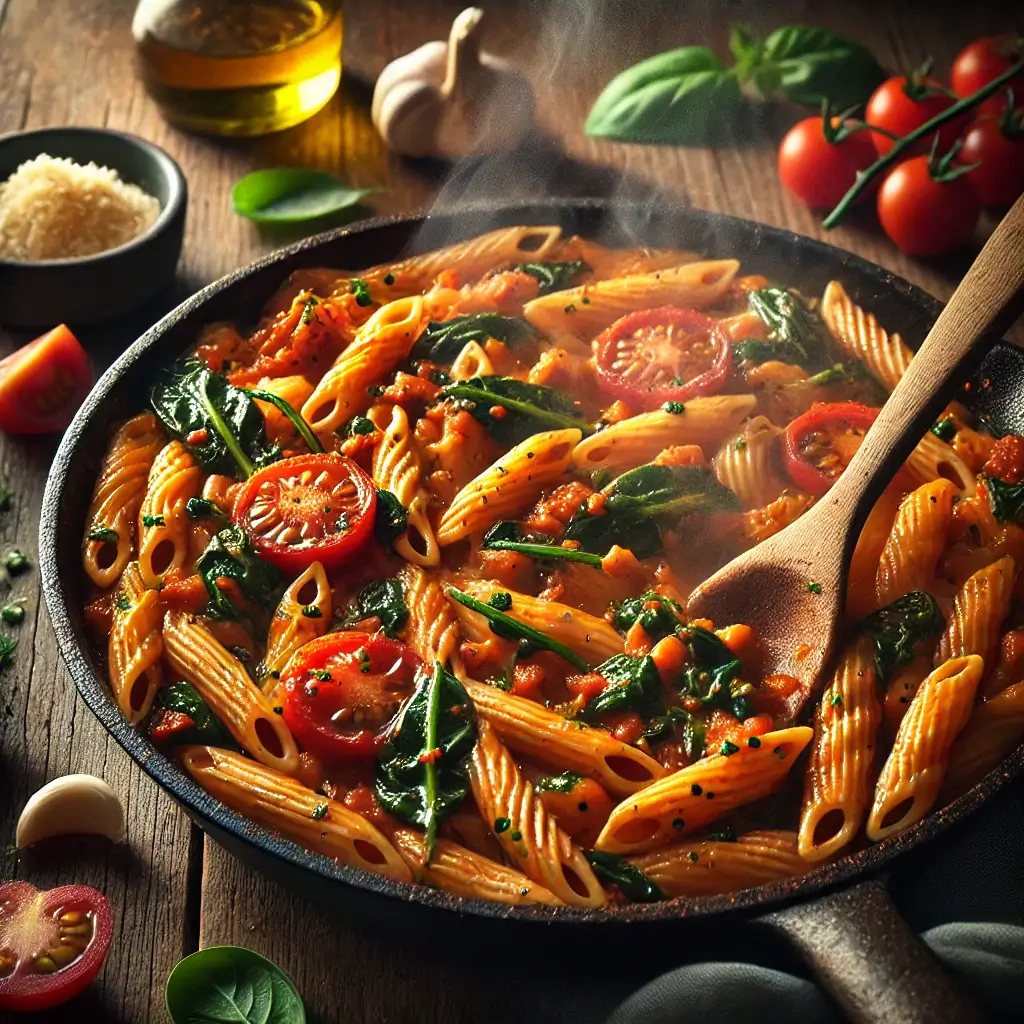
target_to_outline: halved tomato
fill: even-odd
[[[718,393],[727,381],[732,365],[732,352],[728,337],[719,324],[698,310],[661,307],[627,314],[608,327],[594,342],[597,381],[602,390],[636,408],[650,410],[669,402],[681,402],[691,397]]]
[[[416,677],[423,663],[412,649],[397,641],[379,635],[359,632],[337,632],[315,639],[298,650],[282,672],[283,716],[288,727],[305,749],[326,761],[332,762],[371,758],[385,739],[386,728],[414,688]]]
[[[801,491],[814,496],[824,495],[849,463],[880,410],[853,402],[832,403],[816,403],[806,412],[792,421],[788,426],[782,440],[785,465],[791,480]]]
[[[296,575],[317,560],[329,571],[345,563],[369,541],[373,531],[377,500],[373,480],[352,459],[333,453],[321,453],[298,456],[274,463],[254,474],[238,492],[231,518],[246,531],[258,553],[283,571]]]
[[[67,326],[62,324],[0,360],[0,430],[12,434],[34,434],[54,432],[66,428],[92,386],[93,376],[86,352]]]
[[[108,952],[112,933],[112,914],[106,898],[93,888],[79,885],[70,885],[43,892],[27,882],[15,881],[0,885],[0,1008],[22,1011],[42,1010],[59,1005],[79,994],[97,975]]]

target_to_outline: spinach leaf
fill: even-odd
[[[491,337],[512,347],[532,335],[533,331],[528,322],[519,318],[503,316],[492,311],[458,316],[446,321],[431,321],[417,340],[411,354],[411,360],[426,360],[450,366],[466,343],[474,341],[482,346]]]
[[[589,701],[578,716],[585,721],[593,721],[610,712],[629,710],[637,711],[645,722],[654,717],[665,714],[661,678],[654,660],[648,655],[641,657],[623,654],[614,656],[593,670],[609,681],[608,687]]]
[[[540,285],[538,295],[542,296],[557,291],[569,288],[578,275],[590,269],[584,261],[572,261],[570,262],[543,262],[525,263],[514,266],[510,269],[528,274],[536,279]]]
[[[294,224],[314,220],[348,210],[376,190],[367,188],[351,188],[333,175],[309,169],[293,167],[280,167],[257,170],[243,177],[232,187],[231,198],[235,212],[259,224]]]
[[[173,1024],[304,1024],[306,1017],[301,998],[291,979],[275,964],[249,949],[235,946],[215,946],[198,951],[184,958],[171,971],[166,984],[166,1006]]]
[[[1024,484],[1010,484],[992,476],[984,476],[983,479],[988,490],[989,499],[993,514],[998,522],[1002,523],[1011,522],[1017,523],[1024,520]]]
[[[286,400],[280,396],[270,392],[258,389],[246,389],[250,396],[273,405],[287,417],[312,453],[323,453],[325,449],[308,424],[298,411]]]
[[[712,51],[703,47],[683,47],[654,56],[621,72],[603,90],[588,115],[585,128],[588,135],[633,142],[689,146],[709,145],[732,141],[735,136],[734,127],[745,107],[738,77],[726,69]]]
[[[696,512],[739,509],[738,500],[733,492],[719,484],[712,471],[705,466],[664,466],[649,464],[627,471],[616,480],[602,507],[594,513],[584,510],[572,518],[565,532],[564,539],[577,541],[582,549],[604,555],[615,544],[628,548],[640,559],[661,551],[663,545],[661,529],[673,527],[683,516]]]
[[[405,626],[409,616],[409,612],[402,583],[397,579],[388,579],[370,583],[362,589],[349,607],[347,614],[337,628],[345,628],[372,616],[379,617],[381,624],[381,628],[386,636],[395,639]]]
[[[582,430],[585,437],[594,430],[584,419],[576,402],[562,392],[543,385],[533,384],[508,377],[487,376],[454,383],[442,389],[438,400],[456,400],[501,443],[513,445],[536,433],[549,430],[574,427]],[[502,407],[506,411],[500,418],[493,416],[490,411],[496,407]]]
[[[235,742],[223,724],[209,708],[204,700],[191,683],[181,680],[159,690],[156,699],[158,707],[187,716],[193,721],[193,728],[175,735],[175,742],[194,744],[202,744],[237,749]]]
[[[584,850],[584,855],[590,864],[599,880],[606,884],[616,884],[627,898],[635,902],[654,902],[666,900],[669,898],[644,872],[620,855],[596,850]]]
[[[941,632],[945,624],[935,600],[927,592],[915,591],[900,598],[872,614],[861,623],[861,631],[871,638],[875,645],[875,663],[880,681],[887,682],[895,669],[912,661],[916,644],[923,639]]]
[[[377,541],[382,547],[389,548],[400,535],[405,531],[408,520],[408,512],[394,494],[388,490],[376,488],[377,500],[374,527],[374,534]]]
[[[543,777],[534,784],[534,790],[538,792],[554,792],[562,794],[570,794],[583,780],[583,776],[578,773],[570,771],[566,771],[556,776]]]
[[[612,626],[625,634],[638,621],[646,634],[655,641],[671,635],[681,626],[682,607],[675,601],[650,590],[637,597],[625,599],[616,606],[612,619]]]
[[[588,664],[575,650],[560,642],[504,613],[492,604],[487,604],[449,585],[446,589],[446,594],[458,603],[482,615],[488,620],[490,629],[497,636],[519,644],[519,657],[526,657],[538,650],[547,650],[557,654],[581,671],[588,671]],[[502,596],[500,592],[492,596],[491,601]],[[507,592],[504,597],[511,599]]]
[[[749,703],[744,695],[732,695],[731,684],[739,678],[742,667],[739,660],[715,633],[694,624],[687,624],[679,633],[689,651],[688,663],[683,673],[680,694],[698,699],[706,707],[718,707],[731,711],[740,720],[750,716]]]
[[[382,806],[401,820],[424,828],[427,859],[431,857],[439,823],[455,811],[470,790],[466,761],[475,746],[477,735],[474,707],[462,684],[437,662],[432,673],[424,673],[396,722],[378,761],[375,780],[376,794]]]
[[[643,733],[643,737],[649,741],[657,741],[669,737],[677,725],[682,725],[684,728],[693,717],[690,713],[680,707],[673,706],[668,708],[664,715],[656,716],[649,721]]]
[[[261,559],[252,546],[247,535],[241,527],[232,525],[215,534],[196,563],[196,571],[202,578],[210,599],[204,614],[216,619],[236,620],[240,618],[239,612],[215,582],[220,578],[236,580],[244,597],[253,604],[268,610],[276,605],[283,588],[277,570],[268,562]]]
[[[263,415],[247,392],[231,385],[223,375],[210,371],[201,361],[189,360],[170,368],[153,388],[150,398],[153,409],[168,433],[185,443],[200,465],[208,471],[231,475],[251,476],[255,470],[280,458],[279,449],[267,441]]]
[[[739,342],[734,353],[741,359],[752,359],[759,362],[776,359],[805,366],[816,366],[821,364],[825,343],[824,325],[799,294],[784,288],[769,287],[748,291],[748,309],[757,315],[768,327],[773,341],[769,343],[752,340]]]
[[[539,544],[495,538],[488,540],[486,536],[481,548],[496,550],[510,550],[525,554],[536,559],[561,560],[586,564],[596,568],[602,568],[602,558],[597,555],[580,550],[551,544]]]

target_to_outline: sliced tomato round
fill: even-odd
[[[88,357],[84,349],[67,326],[62,324],[0,360],[0,430],[12,434],[35,434],[55,432],[66,428],[91,388],[93,376]]]
[[[423,663],[412,649],[397,641],[379,635],[360,632],[339,632],[327,634],[305,645],[295,653],[282,672],[283,716],[290,730],[305,749],[326,761],[336,762],[371,758],[385,740],[388,725],[413,690]]]
[[[825,494],[849,463],[880,410],[853,402],[831,403],[816,403],[807,411],[789,424],[783,438],[783,451],[787,472],[793,482],[801,491],[816,496]]]
[[[112,933],[112,914],[106,898],[96,890],[82,885],[68,885],[44,892],[25,882],[15,881],[0,885],[0,1008],[19,1011],[37,1011],[60,1005],[78,994],[89,985],[98,973],[108,952]]]
[[[627,314],[608,327],[594,342],[597,381],[604,392],[638,409],[651,410],[667,402],[680,402],[692,397],[718,393],[728,380],[732,364],[732,350],[726,333],[714,320],[697,310],[661,307]]]
[[[317,560],[329,571],[347,562],[371,540],[377,501],[373,480],[352,459],[333,453],[322,453],[299,456],[271,464],[251,477],[237,495],[232,514],[233,521],[245,530],[259,554],[283,571],[297,574]]]

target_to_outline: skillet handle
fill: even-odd
[[[824,987],[831,993],[854,1024],[983,1024],[988,1019],[959,988],[927,947],[916,938],[893,904],[883,882],[871,880],[764,915],[760,921],[788,937]]]

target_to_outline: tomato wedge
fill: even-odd
[[[93,376],[88,357],[84,349],[67,326],[62,324],[0,360],[0,430],[12,434],[34,434],[54,432],[66,428],[92,386]]]
[[[97,975],[108,952],[112,933],[112,914],[106,898],[93,888],[72,884],[44,892],[25,882],[15,881],[0,885],[0,1009],[34,1011],[57,1006],[79,994]]]
[[[816,403],[807,411],[789,424],[782,439],[784,459],[789,477],[801,491],[816,496],[824,495],[849,463],[880,410],[856,402],[837,402],[833,403]]]
[[[594,342],[597,381],[602,391],[639,409],[651,410],[667,402],[680,402],[698,395],[715,394],[725,385],[732,367],[732,350],[726,333],[714,320],[697,310],[661,307],[629,313],[608,327]]]
[[[373,532],[377,500],[373,480],[351,459],[334,453],[321,453],[299,456],[274,463],[254,474],[237,495],[232,514],[232,520],[246,531],[258,553],[283,571],[297,574],[317,560],[329,571],[347,562],[368,542]]]
[[[327,761],[347,761],[371,758],[385,739],[386,728],[414,687],[422,662],[412,649],[399,642],[379,635],[359,632],[337,632],[315,639],[298,650],[282,672],[283,716],[288,727],[305,749]]]

